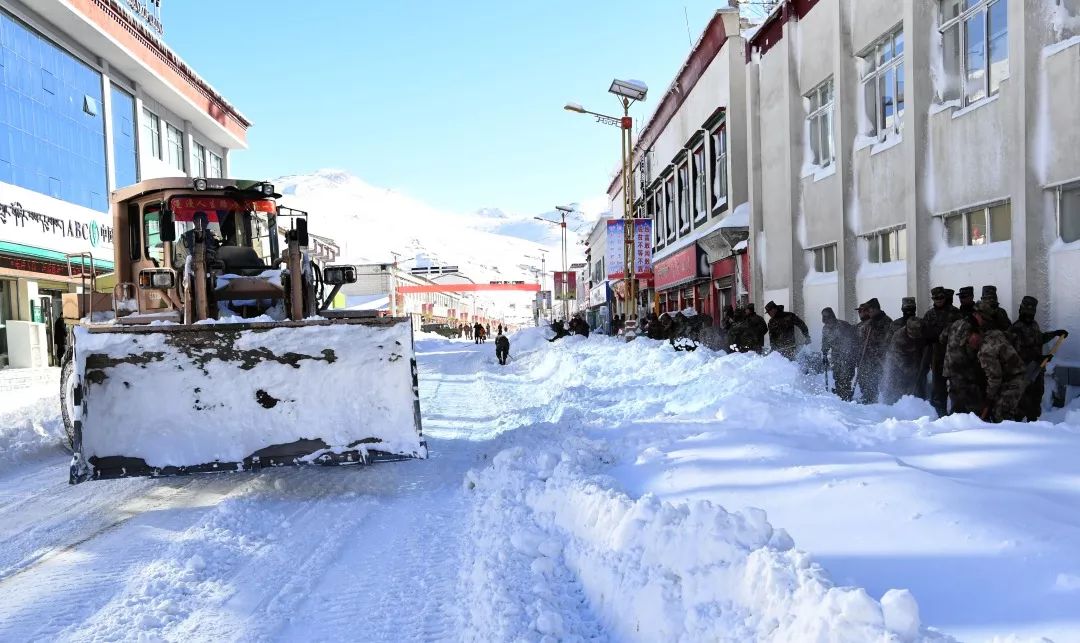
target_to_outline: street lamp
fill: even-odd
[[[621,152],[624,211],[624,273],[627,297],[624,311],[632,319],[636,319],[637,302],[635,271],[634,218],[634,192],[632,167],[633,156],[632,120],[629,114],[629,108],[635,102],[645,100],[648,88],[642,81],[613,79],[608,91],[616,96],[623,108],[624,115],[620,118],[590,111],[575,103],[567,103],[563,108],[569,111],[593,116],[598,122],[619,127],[621,131]]]
[[[561,238],[562,266],[563,279],[567,280],[567,227],[566,220],[567,214],[571,214],[575,211],[572,207],[564,206],[555,206],[561,217],[561,221],[557,221],[538,216],[534,217],[537,220],[559,226],[561,229],[562,240]],[[563,301],[563,319],[569,318],[569,303],[564,294]]]
[[[547,250],[542,248],[537,250],[542,254],[539,257],[526,255],[523,256],[528,259],[539,260],[541,263],[541,271],[540,276],[541,292],[537,295],[540,299],[540,308],[543,309],[543,291],[546,286],[545,282],[546,280],[546,256]]]

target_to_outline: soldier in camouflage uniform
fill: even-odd
[[[978,328],[970,337],[969,344],[977,349],[977,358],[986,378],[984,405],[980,414],[983,419],[994,423],[1016,419],[1017,407],[1027,386],[1025,365],[1006,334],[996,328],[998,322],[994,306],[990,302],[983,300],[976,305],[975,316]]]
[[[988,313],[990,322],[990,327],[1003,332],[1007,332],[1012,324],[1007,313],[1004,309],[1000,308],[997,294],[997,290],[995,286],[983,286],[981,300],[989,304],[991,312]]]
[[[1043,346],[1055,337],[1068,337],[1068,331],[1061,329],[1044,333],[1035,319],[1038,302],[1034,297],[1025,296],[1020,304],[1018,320],[1009,328],[1009,337],[1027,368],[1038,367],[1043,359]],[[1045,381],[1045,377],[1041,374],[1029,385],[1022,396],[1018,406],[1017,419],[1031,421],[1037,421],[1041,415]]]
[[[741,306],[734,310],[733,322],[728,332],[729,351],[738,352],[760,352],[757,348],[757,333],[747,315],[747,310]]]
[[[903,297],[901,307],[902,317],[892,321],[891,326],[891,333],[895,334],[898,331],[905,329],[907,324],[908,320],[916,317],[917,306],[915,297]]]
[[[969,339],[976,327],[972,317],[974,310],[974,287],[967,286],[959,289],[960,307],[960,318],[953,322],[943,333],[940,340],[945,347],[943,375],[948,381],[948,396],[951,403],[951,413],[977,413],[982,410],[985,387],[985,379],[977,358],[977,351],[969,346]]]
[[[880,395],[880,388],[890,336],[892,320],[883,312],[877,299],[873,298],[859,307],[864,311],[868,318],[857,325],[858,337],[860,343],[857,380],[861,391],[861,402],[865,404],[877,403]]]
[[[917,395],[918,381],[926,341],[924,337],[923,321],[912,315],[903,328],[893,333],[890,340],[886,363],[885,383],[883,387],[883,402],[891,404],[897,402],[903,395]]]
[[[764,318],[756,314],[755,304],[749,302],[746,306],[746,320],[753,333],[754,341],[752,348],[753,352],[763,353],[765,337],[768,335],[768,325]]]
[[[924,335],[927,341],[919,377],[924,380],[927,372],[931,373],[932,381],[929,399],[940,417],[946,415],[948,404],[948,384],[944,375],[945,343],[939,339],[954,322],[960,318],[960,312],[952,304],[953,291],[939,286],[931,290],[932,307],[922,318]]]
[[[859,347],[856,329],[851,323],[837,319],[832,308],[823,308],[822,313],[823,327],[821,349],[826,370],[832,367],[834,382],[834,392],[844,401],[851,401],[854,393],[853,384]]]
[[[794,313],[785,310],[783,305],[778,305],[770,300],[765,309],[770,318],[767,326],[770,343],[770,349],[779,353],[789,360],[794,360],[798,351],[800,343],[795,333],[796,329],[800,330],[808,343],[810,338],[809,330],[804,321]]]

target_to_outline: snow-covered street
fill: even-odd
[[[628,345],[599,335],[547,344],[538,330],[515,335],[508,367],[497,365],[493,346],[429,338],[418,341],[422,413],[431,459],[366,467],[300,468],[249,474],[94,482],[70,487],[53,390],[0,401],[0,640],[788,640],[984,640],[1012,635],[1080,641],[1080,472],[1080,410],[1055,411],[1039,424],[986,425],[968,416],[933,421],[930,406],[909,398],[892,407],[844,404],[779,356],[720,355],[704,350],[685,354],[644,338]]]

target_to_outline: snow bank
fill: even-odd
[[[56,383],[0,393],[0,463],[9,463],[23,460],[47,452],[60,453],[67,441],[59,408],[59,369],[56,369]]]
[[[475,559],[464,581],[489,592],[493,602],[472,606],[472,625],[495,622],[493,631],[476,633],[502,640],[540,635],[585,635],[593,625],[559,604],[575,593],[553,590],[551,584],[576,586],[605,630],[624,640],[914,641],[947,639],[920,629],[918,606],[908,592],[890,592],[882,602],[872,599],[863,589],[834,586],[827,573],[805,553],[794,549],[792,540],[783,529],[775,529],[759,508],[731,513],[713,503],[671,504],[647,495],[635,500],[611,488],[611,480],[595,471],[608,454],[603,444],[570,438],[557,450],[528,451],[517,446],[495,455],[491,467],[469,473],[465,486],[478,496],[472,534],[479,548],[497,552],[498,565]],[[503,608],[514,603],[524,605],[533,633],[498,627]],[[536,584],[514,580],[516,571],[536,580]]]
[[[407,321],[389,327],[351,324],[219,331],[210,326],[194,341],[192,332],[164,326],[161,334],[91,333],[83,328],[75,328],[77,375],[87,388],[82,413],[83,429],[82,454],[85,458],[120,455],[144,459],[149,466],[182,466],[215,462],[238,462],[267,446],[320,438],[335,449],[374,437],[379,451],[412,455],[421,453],[416,424],[411,362],[413,355],[410,325]]]

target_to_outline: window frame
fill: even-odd
[[[1076,212],[1072,214],[1076,221],[1075,227],[1080,231],[1080,182],[1075,184],[1059,186],[1056,189],[1055,209],[1056,219],[1056,229],[1058,238],[1065,243],[1072,243],[1080,240],[1080,232],[1071,240],[1067,240],[1062,232],[1063,222],[1065,220],[1066,214],[1064,210],[1065,206],[1065,197],[1066,193],[1075,194]]]
[[[873,264],[881,264],[902,262],[907,260],[907,233],[906,224],[876,231],[863,236],[867,243],[867,262]]]
[[[166,120],[166,135],[167,161],[172,168],[182,171],[186,171],[186,145],[184,131],[174,126]],[[177,132],[179,146],[177,147],[169,136],[173,132]],[[174,151],[178,153],[175,159],[173,155]]]
[[[709,134],[710,147],[711,175],[708,188],[712,215],[717,215],[725,209],[728,203],[730,191],[730,184],[727,167],[728,151],[726,125],[726,120],[711,130]],[[717,168],[723,170],[719,173],[721,179],[718,185]]]
[[[160,161],[164,161],[164,147],[162,143],[161,117],[143,105],[143,113],[144,127],[147,132],[146,137],[150,144],[150,156]]]
[[[192,156],[192,163],[191,174],[196,177],[207,177],[208,151],[206,146],[193,139],[191,152]]]
[[[868,70],[860,78],[864,100],[864,113],[869,111],[868,88],[872,85],[874,96],[874,115],[873,130],[866,134],[884,140],[890,130],[897,134],[901,133],[904,113],[906,108],[906,84],[903,77],[905,67],[906,39],[902,23],[876,41],[859,57],[864,60]],[[882,88],[886,81],[889,71],[893,73],[892,86],[893,107],[892,124],[886,122]],[[882,61],[884,48],[887,44],[890,52],[890,59]],[[898,42],[903,43],[899,54],[896,46]]]
[[[813,272],[821,274],[833,274],[838,272],[837,259],[837,243],[830,243],[808,249],[813,261]],[[829,271],[829,260],[831,256],[832,269]]]
[[[688,154],[684,154],[682,160],[677,164],[676,175],[677,203],[676,207],[677,231],[680,236],[689,233],[692,226],[692,215],[690,203],[691,194],[690,187],[690,160]]]
[[[942,47],[949,47],[948,31],[957,28],[956,44],[958,50],[955,57],[956,73],[959,80],[959,97],[962,106],[968,106],[998,95],[1002,78],[996,79],[992,72],[993,64],[991,57],[991,25],[990,16],[992,8],[1000,2],[1007,9],[1007,0],[974,0],[972,5],[964,10],[963,5],[968,0],[939,0],[942,22],[938,30],[942,37]],[[983,70],[982,95],[969,101],[968,58],[968,23],[976,19],[981,20],[983,53]],[[947,7],[953,1],[961,8],[958,15],[951,18],[943,18]],[[1009,76],[1008,38],[1009,30],[1006,12],[1006,26],[1004,34],[1006,41],[1005,76]],[[944,96],[941,100],[950,100],[956,97]]]
[[[977,247],[986,246],[994,243],[1011,241],[1012,237],[1011,231],[1012,219],[1011,200],[999,200],[979,206],[941,215],[945,237],[946,246],[952,248]],[[1009,218],[1009,232],[1007,238],[996,238],[995,232],[996,228],[993,224],[992,210],[1007,205]],[[972,214],[982,214],[985,222],[983,235],[986,240],[980,243],[973,243],[971,232],[971,218]],[[960,219],[963,236],[962,242],[957,244],[950,243],[948,232],[949,221]]]
[[[691,193],[691,199],[692,221],[694,225],[699,224],[707,219],[711,208],[709,206],[707,157],[704,138],[690,150],[691,182],[693,189]]]
[[[671,166],[663,179],[665,230],[665,242],[670,243],[676,239],[678,224],[676,206],[675,184],[676,184],[675,172],[671,169],[675,166]]]
[[[224,160],[223,156],[217,154],[212,151],[208,151],[207,170],[207,178],[224,178]]]
[[[809,108],[806,120],[809,129],[810,145],[813,165],[822,169],[831,167],[835,160],[835,148],[833,136],[835,117],[835,93],[834,80],[832,75],[811,90],[808,94],[804,95],[804,100],[809,101]],[[827,160],[822,153],[823,145],[827,141],[829,154]],[[824,102],[822,98],[825,94],[827,89],[828,101]],[[827,128],[821,124],[827,122]],[[816,148],[813,142],[817,141]]]

